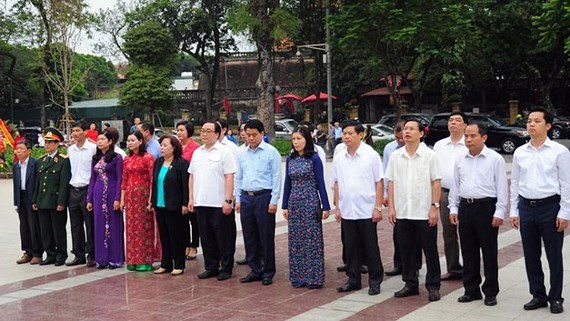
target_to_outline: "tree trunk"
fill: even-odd
[[[212,77],[209,71],[204,73],[205,79],[206,79],[205,100],[205,111],[204,109],[205,116],[205,120],[207,121],[213,119],[212,114],[213,116],[213,109],[215,90],[215,83],[212,79]]]
[[[39,85],[38,102],[40,109],[40,125],[42,129],[46,127],[47,125],[47,121],[45,95],[46,82],[45,75],[45,71],[43,67],[40,67],[39,74],[39,80],[38,78]]]

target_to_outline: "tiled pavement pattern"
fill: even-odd
[[[249,268],[236,265],[232,278],[222,282],[215,279],[199,280],[196,276],[203,268],[201,256],[197,260],[187,262],[186,272],[182,276],[154,275],[149,272],[128,272],[124,269],[108,270],[46,266],[16,265],[15,260],[20,257],[17,215],[11,207],[11,180],[0,180],[0,212],[3,218],[0,228],[0,320],[253,320],[372,320],[536,320],[568,320],[568,311],[560,315],[551,315],[548,309],[524,311],[521,306],[530,299],[525,273],[519,234],[505,224],[501,229],[499,240],[499,255],[501,292],[498,297],[499,305],[487,308],[481,301],[464,304],[457,303],[457,299],[463,292],[461,281],[442,282],[442,301],[428,303],[425,288],[420,288],[420,296],[399,299],[393,298],[393,292],[399,290],[403,284],[400,277],[385,278],[380,295],[371,297],[366,291],[367,277],[363,278],[363,290],[347,294],[338,294],[334,288],[344,282],[345,274],[336,272],[336,267],[341,261],[340,227],[331,217],[324,223],[326,270],[326,285],[320,290],[295,289],[288,284],[286,223],[279,215],[276,240],[277,273],[272,286],[263,286],[259,283],[240,284],[238,279],[248,273]],[[392,268],[392,228],[384,219],[378,226],[379,243],[385,269]],[[565,246],[566,295],[570,286],[570,250]],[[244,256],[243,241],[239,238],[236,259]],[[442,257],[442,271],[445,271],[445,261]],[[421,271],[420,280],[425,276],[425,271]],[[443,249],[441,238],[439,248]]]

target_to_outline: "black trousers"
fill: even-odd
[[[185,268],[185,231],[184,224],[187,224],[187,218],[182,214],[181,210],[175,211],[171,211],[157,207],[156,210],[156,218],[158,226],[162,249],[161,267],[168,270]]]
[[[402,259],[402,279],[405,283],[407,287],[417,289],[419,285],[418,274],[418,266],[421,266],[421,259],[417,254],[420,247],[423,251],[426,259],[427,271],[425,284],[427,289],[439,289],[441,273],[437,243],[437,226],[430,227],[427,220],[396,219],[396,231],[399,242]]]
[[[58,211],[55,209],[38,209],[38,216],[43,250],[44,249],[47,254],[47,259],[53,259],[57,262],[62,263],[67,259],[67,235],[66,231],[67,217],[66,208],[62,211]]]
[[[80,190],[75,189],[71,186],[70,190],[69,201],[69,207],[68,205],[70,219],[72,242],[72,253],[77,257],[81,259],[85,259],[85,254],[88,254],[94,258],[94,230],[93,213],[88,211],[86,207],[86,202],[87,188]]]
[[[235,219],[235,212],[233,211],[228,215],[222,214],[222,208],[208,207],[196,207],[199,227],[201,234],[205,269],[209,271],[222,272],[231,274],[233,269],[237,235]]]
[[[461,274],[464,268],[461,266],[459,253],[460,249],[458,235],[458,227],[450,222],[449,218],[448,197],[449,191],[444,189],[441,190],[440,207],[440,218],[442,226],[442,232],[444,243],[444,251],[446,260],[447,272],[450,273]]]
[[[342,252],[342,260],[343,264],[347,264],[348,258],[348,252],[345,241],[346,234],[343,226],[341,223],[341,232]],[[366,251],[361,251],[361,255],[360,264],[362,265],[366,265]],[[361,244],[361,247],[364,247],[364,244]]]
[[[37,257],[42,258],[43,253],[40,230],[38,214],[37,212],[33,211],[31,204],[29,201],[27,192],[23,191],[20,194],[20,205],[18,208],[18,212],[20,224],[21,249],[31,257]]]
[[[196,212],[192,212],[194,213],[188,213],[188,218],[189,224],[186,235],[187,234],[188,235],[187,242],[187,247],[197,248],[199,247],[200,237],[199,227],[198,216]]]
[[[463,282],[465,290],[465,294],[474,297],[480,297],[482,291],[485,296],[495,296],[499,293],[498,272],[498,261],[497,257],[498,247],[497,238],[499,229],[492,226],[493,215],[495,211],[495,206],[496,200],[487,201],[489,202],[469,204],[463,200],[460,204],[458,213],[459,225],[459,234],[461,242],[461,251],[463,258]],[[482,281],[480,270],[480,255],[481,251],[483,258],[485,280],[480,290],[480,285]]]
[[[246,260],[253,273],[263,277],[272,279],[276,272],[275,261],[275,224],[276,220],[275,215],[267,212],[271,197],[271,193],[269,192],[260,195],[252,196],[245,194],[241,195],[241,211],[240,216],[246,252]],[[260,260],[261,255],[264,259],[264,264],[262,268]],[[204,246],[204,241],[201,245]]]
[[[377,228],[377,224],[370,219],[350,220],[342,219],[341,224],[342,228],[345,232],[344,234],[345,246],[347,254],[347,267],[348,283],[354,285],[361,286],[361,275],[360,268],[364,251],[365,262],[368,267],[369,279],[369,286],[378,285],[382,283],[384,271],[381,259],[380,252],[378,245]]]
[[[564,232],[556,232],[556,220],[560,207],[559,202],[554,202],[532,207],[526,202],[519,198],[518,206],[520,221],[520,230],[524,254],[525,264],[527,276],[529,283],[530,293],[536,298],[552,300],[563,300],[562,296],[563,282],[563,261],[562,250],[564,238]],[[543,241],[550,272],[550,290],[547,297],[544,281],[544,275],[541,262],[542,248]]]

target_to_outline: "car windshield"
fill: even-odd
[[[288,121],[284,121],[284,122],[288,127],[293,129],[297,127],[298,127],[298,123],[294,120],[286,120]]]
[[[498,117],[494,115],[490,116],[489,117],[490,121],[494,122],[498,125],[496,126],[507,126],[507,125],[503,120]]]

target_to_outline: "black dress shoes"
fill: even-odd
[[[486,296],[484,302],[485,305],[488,306],[493,306],[497,305],[497,301],[496,296]]]
[[[561,300],[552,300],[554,301],[550,301],[550,312],[554,314],[559,314],[563,312],[564,311]]]
[[[262,285],[267,286],[267,285],[271,285],[273,283],[272,279],[268,277],[264,277],[262,280]]]
[[[63,266],[65,263],[65,261],[56,261],[54,264],[54,266]]]
[[[46,258],[46,259],[41,261],[40,266],[50,265],[55,263],[55,259],[51,258]]]
[[[345,284],[337,288],[336,290],[341,293],[346,292],[354,291],[359,290],[361,289],[361,285],[357,285],[348,283],[345,283]]]
[[[398,298],[406,297],[414,295],[419,295],[419,290],[416,288],[412,288],[405,286],[402,289],[394,293],[394,296]]]
[[[534,310],[548,306],[548,302],[544,299],[537,298],[533,298],[530,302],[527,303],[523,306],[524,310]]]
[[[368,294],[371,295],[371,296],[380,294],[380,286],[379,284],[377,285],[372,285],[369,287]]]
[[[76,256],[71,262],[68,262],[64,264],[67,266],[72,266],[81,265],[86,263],[86,260],[84,258],[80,258]]]
[[[438,289],[428,289],[428,299],[430,302],[439,301],[440,299],[440,294]]]
[[[248,259],[244,258],[240,260],[236,260],[236,264],[239,265],[247,265],[247,260]]]
[[[401,275],[402,273],[402,269],[400,268],[393,268],[395,269],[385,272],[386,277],[387,276],[394,276]]]
[[[447,273],[441,276],[441,281],[459,280],[463,279],[462,278],[462,274],[458,273]]]
[[[471,302],[477,300],[481,300],[482,298],[482,296],[471,296],[466,294],[458,298],[458,302],[462,303],[466,303]]]
[[[346,263],[345,265],[341,265],[336,268],[338,272],[346,272],[347,270],[348,269]]]
[[[262,280],[262,277],[252,272],[250,272],[246,277],[240,278],[239,282],[240,281],[242,283],[248,283],[260,281]]]
[[[86,267],[94,267],[96,264],[94,259],[93,256],[89,255],[87,257],[86,263]]]
[[[219,275],[219,271],[210,270],[206,270],[198,275],[198,278],[201,279],[206,279],[218,276]]]
[[[217,280],[219,281],[223,281],[228,279],[230,278],[232,274],[230,273],[224,272],[220,272],[218,276],[217,275]]]
[[[367,274],[368,272],[368,267],[365,265],[361,265],[360,268],[360,273],[363,274]]]

